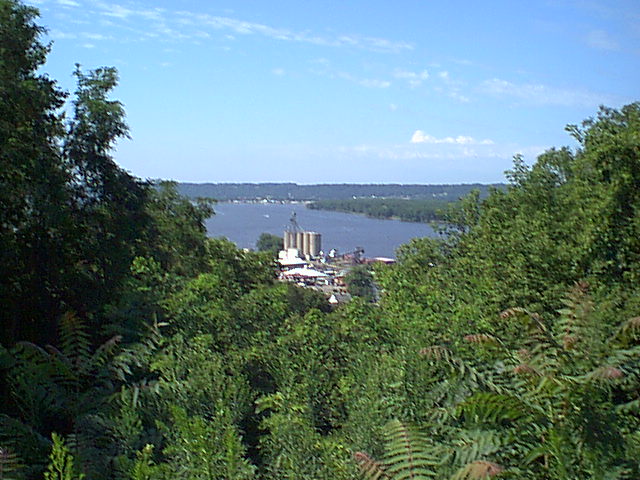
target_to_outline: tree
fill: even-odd
[[[375,286],[372,274],[368,266],[360,265],[356,265],[348,272],[345,278],[345,282],[349,293],[354,296],[362,297],[366,300],[371,302],[375,300]]]
[[[284,246],[283,238],[276,235],[271,234],[267,233],[262,233],[259,237],[256,244],[256,249],[261,252],[269,252],[276,256],[279,251],[283,250]]]
[[[144,233],[144,247],[147,255],[152,257],[162,265],[163,270],[179,275],[188,276],[194,276],[206,269],[206,247],[207,235],[205,221],[214,214],[213,206],[214,200],[202,198],[190,200],[180,195],[177,190],[177,183],[168,181],[156,181],[148,193],[145,205],[146,213],[150,218],[149,224]]]
[[[64,153],[72,175],[72,186],[74,190],[76,223],[82,235],[76,245],[81,254],[85,268],[79,272],[83,280],[74,295],[67,299],[73,309],[84,314],[94,312],[115,296],[123,280],[128,274],[131,263],[136,254],[137,245],[142,238],[150,220],[145,207],[148,195],[148,185],[127,173],[116,164],[111,156],[111,151],[118,139],[128,137],[128,128],[124,119],[124,110],[121,102],[109,99],[108,95],[117,84],[117,71],[113,68],[99,68],[85,75],[77,64],[75,74],[78,80],[78,86],[73,103],[74,113],[64,144]]]
[[[0,302],[3,306],[0,316],[3,343],[8,346],[20,339],[38,340],[49,339],[55,329],[42,318],[42,311],[54,316],[59,310],[59,285],[72,275],[69,264],[70,248],[65,242],[73,223],[70,213],[69,175],[63,164],[58,146],[64,130],[59,109],[64,103],[65,95],[50,78],[38,71],[45,61],[50,47],[40,42],[44,29],[36,24],[37,10],[12,0],[0,0],[0,139]]]

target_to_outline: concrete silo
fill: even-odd
[[[321,234],[316,232],[305,232],[308,234],[309,242],[309,250],[308,254],[312,257],[318,257],[321,250]]]
[[[284,249],[285,251],[291,248],[296,248],[295,240],[295,236],[294,232],[288,231],[288,230],[284,232]]]
[[[299,249],[300,255],[303,255],[303,252],[304,232],[300,231],[296,231],[295,234],[296,241],[295,242],[295,248]]]
[[[303,254],[305,257],[309,255],[310,255],[310,232],[303,232],[303,243],[302,250]]]

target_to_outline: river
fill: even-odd
[[[226,237],[241,248],[255,248],[255,243],[262,232],[283,236],[284,229],[288,226],[293,211],[297,214],[297,221],[304,230],[315,231],[322,234],[322,249],[327,252],[334,247],[340,253],[352,252],[358,247],[362,247],[367,257],[381,256],[394,258],[396,248],[415,237],[437,236],[432,227],[426,224],[389,220],[373,219],[360,215],[337,212],[308,209],[302,204],[219,203],[214,206],[216,215],[206,221],[207,232],[210,237]]]

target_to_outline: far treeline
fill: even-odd
[[[111,156],[116,141],[127,134],[123,105],[109,96],[118,81],[115,69],[76,70],[77,90],[69,95],[42,71],[49,48],[36,21],[38,11],[15,0],[0,0],[0,480],[398,480],[403,479],[638,480],[640,471],[640,102],[617,109],[601,108],[593,118],[567,128],[579,147],[549,149],[530,167],[516,156],[506,188],[493,190],[485,199],[472,192],[446,220],[447,236],[415,239],[397,251],[398,263],[378,266],[351,282],[360,296],[332,310],[321,293],[277,280],[273,254],[240,250],[228,240],[207,238],[204,222],[213,212],[210,204],[180,197],[172,184],[151,185],[123,171]]]
[[[412,199],[390,198],[354,198],[349,199],[330,199],[317,201],[307,204],[308,209],[324,210],[363,214],[375,218],[388,219],[392,218],[410,222],[425,222],[440,221],[445,218],[447,209],[452,208],[456,199],[447,200],[439,199]]]
[[[220,201],[252,201],[266,199],[278,201],[308,201],[380,197],[389,198],[422,199],[437,199],[453,201],[469,194],[474,190],[479,190],[483,198],[491,187],[505,188],[503,184],[486,185],[482,184],[463,184],[441,185],[413,184],[331,184],[301,185],[294,183],[179,183],[179,194],[192,198],[210,198]]]

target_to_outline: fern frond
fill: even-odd
[[[452,442],[452,457],[453,465],[458,466],[465,466],[471,463],[494,455],[506,444],[511,443],[511,434],[507,432],[499,433],[494,430],[483,430],[476,429],[472,430],[463,430],[458,433],[458,438]]]
[[[452,478],[452,480],[468,480],[489,479],[503,472],[504,468],[496,463],[483,460],[478,460],[467,465],[458,471]]]
[[[439,345],[434,345],[432,346],[426,347],[420,350],[420,355],[424,356],[424,357],[438,361],[443,361],[451,364],[453,358],[451,350],[446,347]]]
[[[520,307],[513,307],[505,310],[500,313],[500,317],[503,319],[515,318],[520,320],[526,325],[530,325],[534,327],[540,331],[546,331],[547,329],[546,325],[542,321],[540,315],[536,313]]]
[[[87,362],[87,366],[91,368],[101,368],[108,364],[112,358],[119,344],[122,339],[122,336],[116,335],[99,346],[96,350],[91,356],[90,362]]]
[[[470,343],[482,344],[487,345],[499,345],[499,340],[495,337],[489,334],[484,334],[471,334],[464,336],[464,340]]]
[[[585,377],[587,381],[611,381],[616,380],[621,378],[625,375],[620,368],[608,365],[604,365],[588,373]]]
[[[519,398],[513,395],[499,394],[488,392],[480,392],[473,395],[457,406],[456,411],[457,415],[465,418],[468,422],[473,423],[502,424],[514,422],[523,418],[531,415],[530,408]]]
[[[362,474],[366,479],[375,480],[383,479],[384,480],[391,480],[391,479],[384,470],[383,466],[378,462],[371,458],[370,456],[363,452],[355,452],[354,458],[358,465]]]
[[[559,310],[560,316],[556,324],[555,333],[556,341],[563,346],[564,350],[569,351],[578,350],[580,354],[593,354],[594,346],[598,344],[600,339],[598,334],[601,330],[595,325],[592,313],[593,309],[593,303],[588,294],[588,287],[583,283],[578,283],[571,289],[566,298],[561,301],[566,307]]]
[[[513,368],[513,373],[517,375],[521,375],[534,376],[538,377],[542,376],[542,373],[534,367],[525,363],[522,363]]]
[[[0,446],[0,479],[5,480],[16,480],[22,477],[22,471],[24,467],[19,456],[9,448],[5,446]]]
[[[433,448],[425,434],[409,427],[397,420],[393,420],[385,428],[385,434],[387,441],[384,463],[386,472],[395,480],[399,480],[407,478],[423,478],[435,476],[435,467],[440,463],[433,453]]]
[[[628,341],[632,341],[640,339],[640,316],[637,317],[633,317],[622,324],[616,336],[624,340]]]
[[[159,328],[162,325],[155,323],[150,325],[146,325],[147,331],[144,337],[137,343],[124,348],[110,361],[110,368],[117,379],[125,381],[128,376],[132,375],[134,368],[142,368],[148,360],[158,349],[163,344],[164,340]]]
[[[70,360],[77,370],[84,370],[91,357],[91,346],[90,337],[86,325],[75,313],[69,312],[62,315],[59,325],[60,349],[64,356]]]

